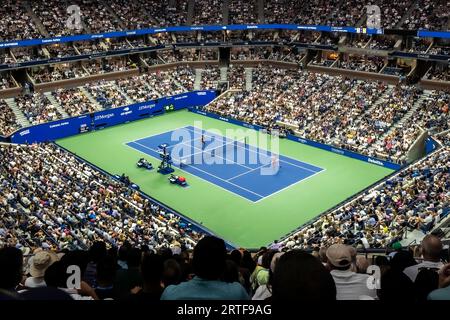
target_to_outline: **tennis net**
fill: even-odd
[[[232,141],[213,148],[206,147],[202,149],[194,146],[194,152],[186,156],[178,157],[172,157],[175,164],[181,166],[179,167],[195,164],[204,164],[204,160],[213,158],[214,157],[225,160],[232,159],[228,157],[234,156],[239,148],[245,148],[247,144],[246,142],[246,138],[241,139]]]

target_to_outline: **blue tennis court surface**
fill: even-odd
[[[129,142],[126,145],[152,157],[160,159],[158,146],[164,143],[170,144],[167,150],[172,156],[174,166],[179,168],[181,163],[181,169],[189,173],[254,202],[259,201],[319,173],[325,169],[281,155],[276,155],[275,159],[273,154],[263,149],[247,144],[243,141],[236,141],[218,134],[196,128],[192,126],[182,128]],[[205,138],[205,146],[200,142],[202,133]],[[279,170],[272,169],[275,164],[279,162]],[[180,139],[180,132],[185,133]],[[194,161],[199,159],[204,159],[204,161]],[[173,141],[174,136],[178,138]]]

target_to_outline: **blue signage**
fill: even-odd
[[[384,34],[382,29],[359,28],[351,27],[338,27],[314,25],[275,24],[261,24],[259,25],[222,25],[190,26],[177,26],[157,28],[151,28],[126,31],[118,31],[96,34],[91,34],[75,35],[63,37],[57,37],[40,39],[16,40],[4,42],[0,42],[0,48],[17,47],[21,47],[62,43],[110,38],[128,37],[152,34],[172,32],[219,31],[230,30],[253,30],[258,29],[262,30],[275,29],[298,30],[332,32],[357,33],[370,34]]]
[[[99,111],[94,113],[65,119],[23,128],[13,133],[9,138],[12,143],[25,144],[44,142],[48,142],[85,132],[150,117],[165,113],[166,106],[173,110],[178,110],[189,107],[204,106],[216,97],[216,92],[212,90],[206,91],[195,91],[162,98],[152,101],[144,102],[116,108]]]

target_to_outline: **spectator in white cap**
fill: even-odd
[[[337,295],[337,300],[359,300],[374,299],[377,297],[376,293],[376,289],[369,289],[368,284],[368,279],[369,275],[356,273],[351,270],[352,264],[352,253],[349,246],[341,244],[334,244],[328,248],[326,255],[328,260],[327,265],[330,270],[336,285]]]
[[[30,260],[30,267],[29,272],[31,276],[27,278],[25,282],[25,286],[29,288],[45,287],[46,285],[44,278],[45,272],[54,262],[59,260],[58,256],[54,253],[50,251],[43,251],[43,250],[36,253]]]

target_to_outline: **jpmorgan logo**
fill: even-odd
[[[100,115],[99,115],[94,118],[94,120],[98,120],[107,119],[111,118],[115,116],[114,113],[108,113],[110,114]]]

